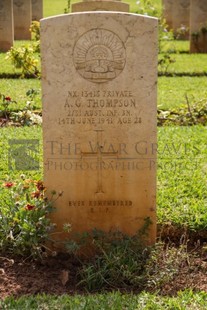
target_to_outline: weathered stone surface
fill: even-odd
[[[88,13],[70,14],[41,20],[42,83],[43,91],[43,129],[44,151],[44,181],[48,191],[55,190],[64,194],[54,203],[57,209],[52,218],[57,224],[57,231],[60,231],[64,223],[71,223],[73,232],[80,232],[89,231],[95,228],[105,231],[115,229],[131,235],[135,234],[143,225],[146,218],[150,218],[152,222],[149,233],[148,243],[154,243],[156,234],[156,127],[157,51],[157,19],[128,13],[93,12]],[[64,235],[57,234],[56,238],[64,239]]]
[[[190,52],[193,53],[207,53],[207,1],[205,0],[191,0],[191,4],[190,23]]]
[[[12,0],[1,0],[0,3],[0,51],[6,52],[7,51],[13,46],[14,35],[13,32],[13,13]]]
[[[31,0],[13,0],[13,4],[14,24],[14,38],[17,40],[30,40],[31,38],[31,34],[29,30],[31,23],[32,19],[31,6]]]
[[[163,16],[165,19],[168,26],[168,30],[173,29],[173,18],[172,14],[173,10],[173,0],[163,0],[162,5],[163,3]]]
[[[32,0],[32,20],[35,21],[39,21],[42,17],[43,19],[43,0]]]
[[[189,34],[190,14],[190,0],[173,0],[173,30],[175,35],[180,39],[189,39]]]
[[[112,11],[129,12],[129,4],[120,2],[120,1],[101,0],[95,1],[93,0],[89,1],[87,0],[85,1],[72,4],[71,9],[72,12],[76,12],[95,11]]]

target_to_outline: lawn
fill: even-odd
[[[206,145],[207,127],[198,125],[189,127],[175,126],[158,127],[157,196],[157,222],[159,227],[172,227],[178,230],[178,238],[182,239],[184,231],[194,232],[196,236],[203,235],[206,239],[207,217],[206,211],[207,205],[207,149]],[[200,290],[195,293],[190,290],[185,290],[171,297],[164,297],[157,294],[152,294],[148,292],[122,294],[118,292],[69,296],[70,295],[56,296],[41,295],[24,297],[17,299],[12,297],[0,302],[0,309],[46,309],[85,309],[89,310],[104,309],[111,309],[118,310],[127,309],[131,310],[154,309],[207,309],[207,293]],[[172,61],[169,66],[163,65],[158,67],[159,74],[158,81],[158,109],[171,110],[177,109],[182,106],[190,107],[194,104],[203,101],[207,102],[207,54],[189,54],[189,41],[164,40],[161,45],[159,60],[165,55],[169,56]],[[43,178],[42,155],[43,150],[42,139],[42,129],[40,125],[34,126],[4,127],[0,129],[0,181],[8,180],[13,181],[24,172],[14,170],[10,162],[11,141],[15,139],[21,140],[30,139],[37,139],[39,143],[38,157],[40,165],[39,169],[35,171],[25,172],[27,178],[39,180]],[[39,93],[35,100],[34,109],[41,112],[41,85],[40,80],[32,78],[14,78],[14,74],[19,74],[21,70],[14,70],[10,62],[5,59],[5,54],[0,52],[0,93],[10,97],[17,102],[10,104],[9,111],[16,112],[26,109],[28,98],[26,92],[30,89],[36,89]],[[62,14],[67,7],[67,0],[44,0],[44,17]],[[131,7],[131,12],[137,12],[139,8],[136,0],[125,0]],[[161,0],[154,0],[154,4],[159,13],[161,9]],[[30,42],[15,42],[16,47]],[[0,189],[0,197],[3,197],[4,189]],[[170,268],[163,271],[167,273],[171,272]],[[188,261],[189,269],[193,268]],[[0,102],[0,110],[4,109]],[[206,253],[205,245],[202,253]],[[206,263],[204,259],[201,268]],[[74,0],[70,3],[78,2]]]
[[[194,293],[190,290],[181,292],[176,296],[172,297],[162,297],[144,292],[138,295],[129,294],[127,295],[116,292],[112,293],[82,296],[78,295],[70,297],[66,295],[64,296],[49,296],[23,297],[21,299],[17,300],[10,298],[0,304],[2,310],[6,309],[13,310],[13,309],[20,310],[24,310],[29,309],[33,310],[37,309],[52,310],[68,310],[66,309],[75,310],[80,310],[84,309],[89,310],[122,310],[124,309],[131,310],[182,310],[191,309],[202,310],[206,309],[207,303],[207,294],[203,292],[198,292]]]

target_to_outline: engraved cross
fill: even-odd
[[[82,159],[84,157],[90,157],[94,158],[94,156],[97,160],[97,189],[95,193],[104,193],[103,189],[102,180],[102,169],[101,165],[103,158],[106,158],[117,157],[118,153],[118,151],[116,152],[105,152],[101,149],[103,149],[102,140],[102,134],[103,130],[95,130],[97,134],[97,150],[94,152],[82,152],[81,155]]]

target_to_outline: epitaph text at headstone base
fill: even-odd
[[[151,218],[152,224],[149,228],[149,243],[154,243],[156,234],[156,130],[156,90],[157,68],[157,19],[133,14],[100,12],[73,14],[41,20],[42,83],[43,89],[43,122],[44,156],[44,181],[48,190],[63,191],[63,195],[55,202],[56,211],[52,217],[59,231],[64,223],[71,223],[73,232],[82,232],[97,229],[105,231],[116,230],[132,235],[136,233],[143,225],[146,218]],[[61,234],[56,236],[61,239]]]
[[[207,1],[203,0],[191,0],[190,24],[190,52],[193,53],[207,53]]]
[[[13,0],[13,4],[14,24],[14,38],[17,40],[30,40],[31,38],[30,28],[32,20],[32,11],[31,0]]]
[[[14,38],[13,27],[13,13],[12,0],[1,0],[0,3],[0,50],[1,52],[5,52],[9,50],[13,45]]]
[[[172,16],[173,8],[173,0],[164,0],[162,1],[163,9],[163,18],[165,19],[167,26],[168,30],[174,29],[173,28],[173,14]]]
[[[43,19],[43,0],[32,0],[32,20],[35,21],[39,21],[42,17]]]
[[[71,7],[71,11],[73,12],[77,12],[96,11],[112,11],[125,12],[129,12],[129,4],[125,3],[123,3],[120,1],[101,0],[97,1],[92,1],[94,0],[88,1],[89,0],[81,2],[80,2],[72,4]]]
[[[174,0],[173,3],[173,10],[172,14],[173,18],[173,30],[176,37],[176,38],[181,39],[189,39],[190,16],[190,0]]]

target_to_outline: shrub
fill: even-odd
[[[45,196],[45,188],[42,181],[36,181],[29,179],[25,179],[25,175],[22,175],[20,180],[12,181],[14,180],[8,180],[2,184],[3,189],[0,212],[0,250],[4,252],[23,255],[30,255],[34,257],[41,257],[44,249],[45,249],[45,242],[54,226],[47,215],[53,211],[52,203],[55,198],[55,193],[51,193],[51,198],[47,199]]]

